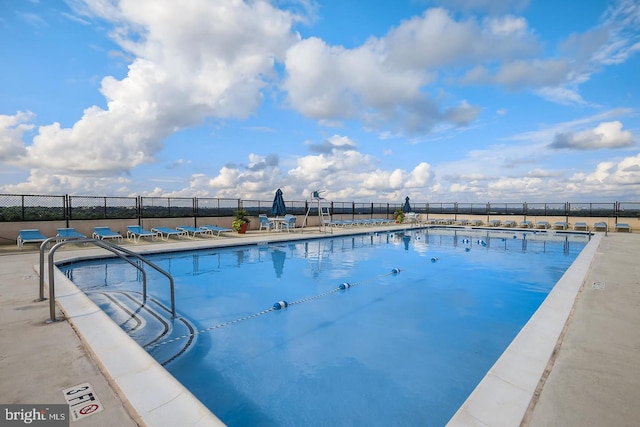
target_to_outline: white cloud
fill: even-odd
[[[638,191],[640,187],[640,153],[634,156],[626,157],[619,161],[609,161],[599,163],[593,171],[588,173],[580,172],[573,174],[565,185],[566,192],[572,194],[574,198],[583,195],[588,195],[597,194],[603,199],[610,199],[623,200],[637,197]]]
[[[489,31],[493,34],[499,36],[517,36],[526,34],[528,25],[524,18],[507,15],[503,17],[492,17],[487,20],[487,26]]]
[[[591,79],[591,75],[600,71],[604,66],[620,64],[628,60],[630,56],[640,51],[640,35],[637,30],[640,23],[640,3],[634,0],[621,0],[612,3],[605,14],[600,25],[583,33],[572,34],[564,41],[559,44],[558,49],[568,63],[547,71],[557,74],[559,78],[563,72],[563,68],[568,67],[564,81],[560,79],[549,81],[548,87],[539,88],[537,93],[545,99],[563,104],[584,104],[589,102],[584,101],[578,91],[578,87]]]
[[[361,153],[355,149],[355,143],[345,136],[335,135],[329,139],[335,143],[332,150],[318,154],[304,156],[297,158],[294,166],[287,170],[282,169],[281,164],[271,162],[273,155],[263,156],[252,154],[248,165],[228,165],[221,168],[215,176],[210,177],[205,174],[193,174],[188,188],[164,195],[195,194],[202,196],[224,197],[263,200],[265,194],[270,194],[279,186],[287,196],[296,200],[307,199],[311,191],[320,189],[326,191],[322,195],[328,199],[342,201],[363,200],[397,201],[407,195],[419,197],[425,193],[433,183],[434,174],[429,164],[424,162],[417,164],[412,170],[396,169],[389,171],[377,167],[378,159]]]
[[[43,28],[48,26],[45,20],[40,16],[34,13],[16,12],[17,15],[25,22],[29,25],[34,27],[38,29]]]
[[[556,103],[568,105],[575,104],[584,104],[586,103],[576,89],[565,86],[547,86],[537,90],[536,93],[543,98]]]
[[[468,125],[478,119],[481,109],[474,99],[453,94],[459,83],[502,86],[512,90],[532,89],[541,97],[556,102],[594,106],[583,100],[578,87],[602,66],[623,62],[640,49],[638,2],[623,0],[614,4],[599,28],[570,36],[552,57],[544,57],[537,35],[522,16],[508,15],[474,19],[434,8],[400,23],[385,35],[350,49],[312,37],[301,41],[293,26],[304,19],[274,7],[282,2],[219,0],[189,0],[176,7],[173,3],[148,0],[86,0],[79,21],[107,23],[124,56],[131,59],[126,77],[104,76],[100,89],[107,107],[89,106],[71,127],[54,122],[35,127],[35,116],[29,112],[0,117],[0,162],[31,170],[31,176],[25,183],[3,187],[3,191],[95,192],[130,191],[130,170],[155,161],[165,139],[181,129],[200,125],[206,118],[243,120],[255,113],[267,94],[277,102],[283,94],[268,91],[285,89],[289,106],[323,126],[340,127],[350,120],[359,121],[366,131],[378,131],[380,138],[403,138]],[[504,144],[470,152],[459,161],[435,165],[426,163],[384,167],[378,159],[359,151],[356,142],[345,135],[334,135],[317,144],[307,144],[312,154],[286,158],[296,165],[283,167],[277,154],[251,154],[246,165],[228,164],[212,175],[192,174],[188,187],[170,193],[159,187],[142,194],[262,198],[279,186],[298,197],[322,187],[332,199],[398,200],[405,196],[449,198],[451,193],[474,199],[530,197],[534,188],[561,188],[568,172],[555,170],[540,163],[555,148],[589,149],[633,146],[635,136],[616,119],[625,112],[614,110],[590,117],[514,136]],[[596,182],[634,186],[638,158],[631,157],[619,162],[603,162],[594,172],[575,173],[567,187],[583,189]],[[473,10],[510,11],[509,1],[472,0],[463,3]],[[314,2],[305,0],[297,4],[310,15],[318,11]],[[270,123],[253,129],[281,131]],[[178,160],[167,167],[176,167],[187,162]],[[283,63],[285,79],[278,82]]]
[[[547,60],[519,60],[506,62],[497,73],[495,77],[495,82],[505,86],[512,90],[516,90],[528,87],[541,87],[558,84],[566,81],[567,75],[571,68],[569,62],[565,59],[549,59]]]
[[[618,148],[630,146],[634,144],[633,134],[629,131],[622,131],[622,123],[618,121],[604,122],[592,129],[588,129],[577,133],[572,132],[558,133],[549,147],[559,149],[565,148],[583,150],[605,149]]]
[[[177,7],[171,2],[126,0],[116,3],[88,0],[83,14],[107,20],[116,25],[113,37],[125,51],[135,56],[125,77],[121,80],[108,76],[102,80],[101,91],[107,102],[106,110],[96,106],[87,108],[81,118],[70,128],[63,128],[57,123],[41,126],[21,161],[23,166],[76,176],[98,176],[122,174],[142,164],[152,162],[163,147],[163,140],[177,130],[199,124],[205,117],[246,118],[262,101],[261,91],[275,75],[273,66],[275,58],[282,58],[286,49],[298,39],[290,30],[295,17],[264,2],[253,2],[193,0]]]
[[[291,106],[306,115],[321,120],[359,119],[372,129],[382,132],[397,131],[408,133],[427,133],[438,123],[446,122],[465,126],[478,117],[479,107],[470,105],[466,100],[458,101],[458,105],[451,105],[446,97],[431,98],[426,91],[438,82],[438,73],[456,73],[458,69],[473,67],[477,75],[469,74],[464,78],[468,82],[500,84],[515,87],[530,85],[541,86],[565,80],[565,62],[558,60],[516,62],[513,58],[526,57],[538,52],[540,48],[523,18],[511,16],[488,19],[482,23],[472,19],[456,21],[443,9],[428,9],[423,15],[406,20],[381,38],[371,38],[363,45],[353,49],[329,45],[317,38],[306,39],[290,48],[285,60],[287,75],[282,87],[287,91]],[[493,77],[491,71],[477,64],[484,62],[492,63],[510,59]]]
[[[348,150],[353,149],[357,146],[351,139],[345,136],[334,135],[327,139],[320,144],[308,144],[311,151],[321,153],[330,153],[334,150]]]
[[[609,8],[601,27],[609,33],[608,39],[593,56],[593,61],[598,64],[619,64],[626,61],[629,57],[639,51],[640,41],[640,34],[637,30],[640,23],[640,4],[635,0],[620,0],[612,4]]]
[[[414,111],[431,110],[429,116],[436,114],[437,110],[430,101],[418,95],[420,87],[428,81],[428,75],[421,70],[395,68],[381,63],[382,59],[375,40],[360,48],[351,50],[340,47],[327,46],[324,41],[312,37],[297,44],[287,52],[286,62],[287,76],[282,86],[288,93],[290,105],[306,115],[318,119],[328,120],[358,118],[372,124],[379,117],[390,121],[394,117],[387,117],[390,111],[399,106],[406,109],[409,115]]]
[[[554,125],[545,126],[538,130],[529,132],[525,132],[511,136],[504,139],[510,141],[516,141],[533,142],[541,144],[549,144],[558,133],[574,133],[586,129],[584,127],[595,126],[605,120],[610,121],[617,118],[629,116],[635,113],[633,110],[622,108],[608,110],[589,116],[582,117],[574,120],[564,122],[560,122]]]
[[[103,196],[108,195],[113,195],[114,189],[120,194],[128,192],[127,188],[131,181],[129,178],[121,177],[95,177],[91,179],[87,179],[81,176],[71,176],[67,174],[63,174],[53,173],[49,170],[37,169],[32,169],[26,182],[10,185],[6,185],[2,187],[2,191],[17,194],[63,194],[67,193],[72,194],[95,195]]]
[[[26,155],[26,150],[23,144],[23,135],[34,127],[28,122],[33,118],[33,114],[29,112],[19,112],[12,116],[4,115],[0,115],[0,161],[11,163],[15,162]]]
[[[211,194],[217,197],[231,198],[260,199],[278,187],[282,179],[282,173],[277,155],[271,155],[263,156],[252,153],[249,157],[249,163],[245,165],[229,165],[222,167],[216,176],[209,178],[204,174],[192,175],[189,192],[206,190],[207,194]]]

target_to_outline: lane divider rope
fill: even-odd
[[[400,274],[401,272],[417,268],[426,264],[438,262],[441,258],[437,257],[431,257],[428,261],[424,261],[410,265],[408,267],[401,269],[397,267],[393,268],[390,272],[373,277],[369,279],[358,282],[352,283],[345,282],[341,284],[336,288],[311,296],[291,302],[288,302],[284,300],[276,302],[273,306],[259,312],[255,313],[229,321],[214,325],[213,326],[167,340],[143,347],[149,351],[161,346],[173,343],[177,341],[225,327],[247,320],[255,318],[274,311],[282,310],[289,307],[314,300],[342,291],[376,281],[381,278]],[[442,257],[447,259],[447,256]]]

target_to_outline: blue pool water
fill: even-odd
[[[445,231],[424,230],[384,233],[153,255],[148,258],[171,273],[176,282],[176,306],[180,318],[172,321],[162,307],[170,305],[167,279],[149,271],[148,288],[152,300],[145,309],[140,308],[140,276],[136,269],[118,260],[86,261],[65,266],[66,274],[220,418],[230,426],[367,425],[371,426],[444,425],[492,366],[586,244],[587,237],[548,233]],[[271,307],[280,300],[294,304],[278,311]],[[338,290],[341,283],[350,283],[350,289]]]

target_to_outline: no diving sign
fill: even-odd
[[[76,421],[103,410],[104,408],[89,383],[84,383],[64,390],[62,391],[69,406],[69,410],[72,420]]]

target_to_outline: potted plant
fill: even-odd
[[[246,210],[242,209],[238,209],[234,214],[234,219],[232,223],[232,229],[240,234],[246,233],[248,226],[250,222],[249,218],[249,214]]]
[[[405,213],[399,208],[397,208],[394,212],[394,216],[396,224],[397,223],[401,223],[403,222],[405,217]]]

